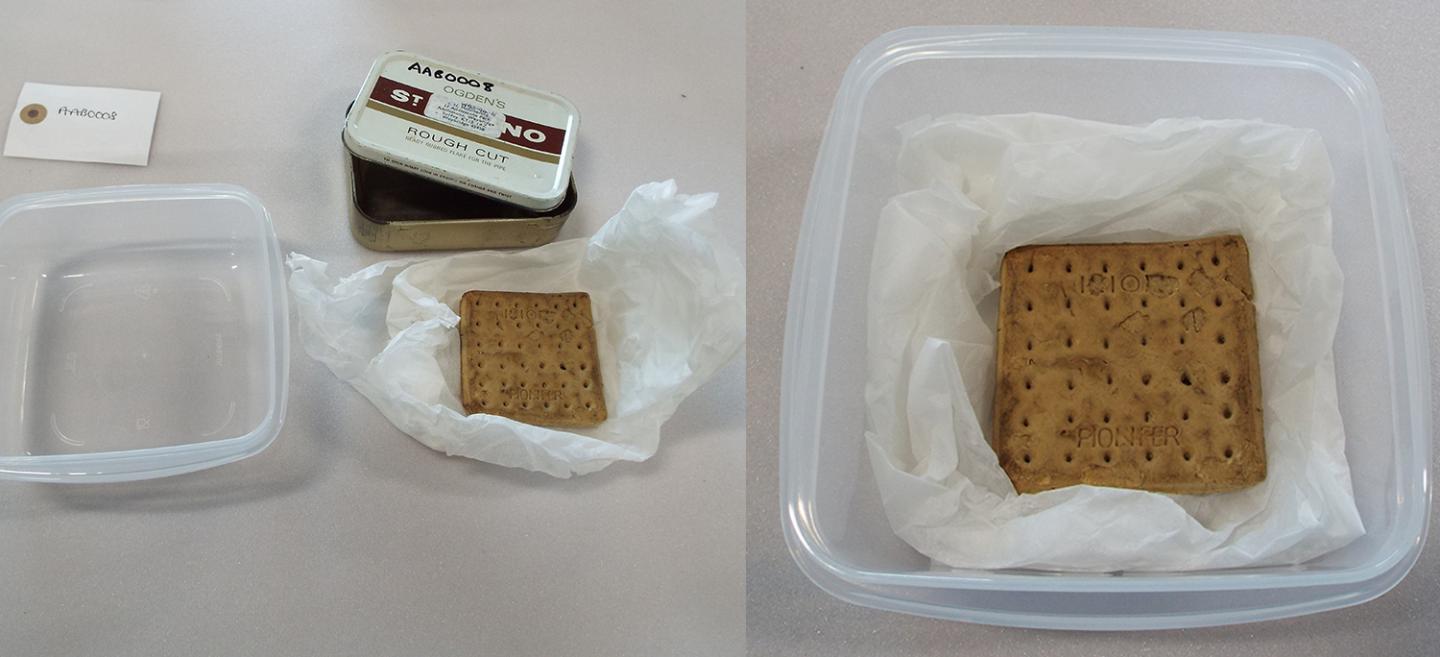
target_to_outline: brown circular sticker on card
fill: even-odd
[[[40,104],[31,104],[21,109],[20,117],[22,121],[28,124],[38,124],[46,118],[47,112],[46,107]]]

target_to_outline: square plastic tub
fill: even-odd
[[[1429,363],[1416,250],[1373,79],[1352,56],[1330,44],[1306,38],[1179,31],[1066,28],[936,28],[904,29],[881,37],[861,51],[843,78],[817,160],[797,249],[787,320],[782,387],[780,454],[783,528],[792,554],[804,572],[825,591],[855,604],[940,618],[1013,626],[1101,630],[1223,625],[1300,615],[1366,602],[1394,587],[1415,562],[1425,537],[1430,495],[1427,470],[1430,459]],[[865,322],[871,252],[881,208],[895,192],[898,125],[919,115],[1043,112],[1130,125],[1164,117],[1251,118],[1315,129],[1323,135],[1336,175],[1332,205],[1337,256],[1345,276],[1344,304],[1335,344],[1339,395],[1356,498],[1367,534],[1343,549],[1296,566],[1167,573],[1062,573],[1033,570],[932,570],[929,560],[894,536],[884,513],[864,445]]]
[[[0,371],[0,479],[57,482],[111,482],[167,476],[215,466],[259,453],[278,435],[285,409],[288,351],[287,305],[277,241],[267,212],[255,196],[236,186],[197,185],[193,186],[130,186],[25,195],[0,204]]]

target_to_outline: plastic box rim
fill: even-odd
[[[1332,44],[1313,38],[1180,30],[1009,26],[1005,27],[912,27],[886,33],[863,48],[845,72],[818,154],[798,243],[787,315],[781,388],[780,455],[782,523],[787,545],[801,569],[821,588],[841,599],[865,606],[928,616],[1016,626],[1085,629],[1129,629],[1215,625],[1293,616],[1360,603],[1381,595],[1398,583],[1415,563],[1427,532],[1430,491],[1428,465],[1430,452],[1429,365],[1418,264],[1410,222],[1372,76],[1352,55]],[[888,572],[861,569],[843,561],[828,548],[810,520],[815,474],[796,465],[814,463],[822,399],[800,381],[823,380],[841,227],[827,219],[844,215],[844,195],[831,193],[849,181],[859,120],[869,88],[885,73],[912,60],[957,58],[1073,58],[1232,64],[1299,69],[1319,73],[1342,89],[1358,111],[1382,264],[1382,287],[1393,293],[1384,322],[1389,348],[1405,350],[1390,383],[1395,404],[1396,474],[1402,507],[1381,559],[1359,567],[1317,572],[1216,571],[1212,574],[1137,574],[1121,578],[1106,574],[1026,575],[1024,571]],[[1206,592],[1255,589],[1320,587],[1372,583],[1362,595],[1326,597],[1229,616],[1217,612],[1159,618],[1099,616],[1029,616],[921,603],[886,593],[877,586],[1046,593]],[[802,350],[801,337],[809,338],[809,350]]]

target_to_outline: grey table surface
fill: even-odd
[[[364,399],[296,347],[292,352],[288,419],[270,449],[238,464],[164,480],[90,487],[14,484],[0,486],[0,655],[737,655],[743,653],[744,367],[739,358],[685,402],[666,427],[656,457],[568,480],[444,456],[399,433]],[[268,205],[284,250],[302,251],[346,272],[393,256],[363,250],[348,233],[349,198],[339,135],[343,113],[375,56],[390,49],[410,49],[568,96],[583,113],[576,171],[581,201],[560,238],[588,237],[643,182],[675,177],[685,192],[719,191],[718,217],[736,247],[743,242],[743,8],[736,2],[641,0],[610,3],[260,2],[159,3],[128,1],[103,3],[0,3],[0,108],[7,117],[23,81],[154,89],[164,93],[148,168],[0,158],[0,198],[33,191],[134,183],[225,182],[247,187]]]
[[[757,656],[992,655],[1435,655],[1440,634],[1440,546],[1433,539],[1408,577],[1389,594],[1362,606],[1300,618],[1233,627],[1144,633],[1089,633],[1021,630],[939,621],[863,609],[835,600],[808,582],[791,560],[780,531],[776,460],[783,328],[794,250],[809,180],[831,102],[845,67],[862,45],[890,29],[911,25],[994,24],[1138,26],[1297,34],[1327,39],[1354,53],[1375,75],[1405,182],[1420,250],[1430,326],[1440,326],[1440,259],[1440,227],[1435,220],[1440,198],[1440,123],[1436,122],[1439,13],[1430,2],[1257,2],[1253,0],[1086,2],[1003,1],[999,2],[892,1],[837,8],[815,0],[750,0],[747,15],[747,100],[751,117],[784,117],[784,121],[751,121],[748,126],[748,374],[747,611],[750,654]],[[1440,352],[1432,336],[1432,362]]]

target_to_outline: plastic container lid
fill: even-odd
[[[1339,608],[1373,599],[1397,584],[1415,562],[1425,537],[1430,501],[1430,373],[1416,249],[1373,79],[1351,55],[1327,43],[1305,38],[1161,30],[942,27],[905,29],[881,37],[861,51],[844,76],[818,157],[797,250],[787,320],[782,384],[780,465],[784,531],[796,563],[824,590],[855,604],[941,618],[1015,626],[1098,630],[1174,628],[1259,621]],[[1324,138],[1334,169],[1334,243],[1346,283],[1334,353],[1353,484],[1366,535],[1342,549],[1296,566],[1171,573],[1063,573],[1022,570],[933,570],[929,561],[895,536],[885,516],[869,466],[863,434],[866,339],[864,321],[871,254],[881,208],[893,194],[899,124],[923,115],[1016,113],[1034,111],[1133,125],[1166,117],[1251,118],[1315,129]]]
[[[0,331],[0,479],[58,482],[111,482],[167,476],[215,466],[259,453],[278,435],[285,411],[288,352],[287,304],[278,245],[267,211],[253,195],[238,187],[219,185],[129,186],[25,195],[0,203],[0,307],[6,308]]]

